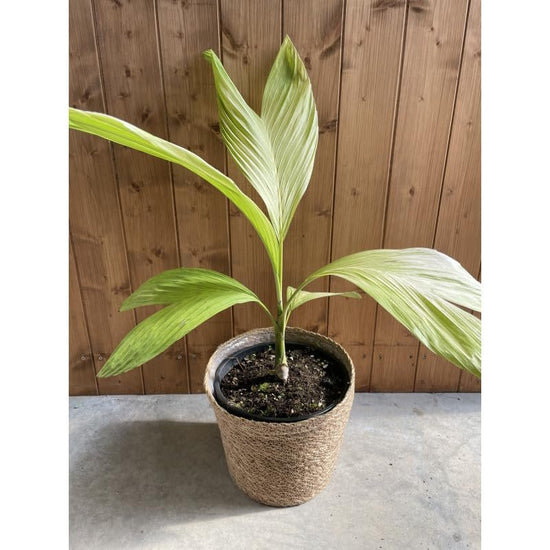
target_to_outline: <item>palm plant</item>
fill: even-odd
[[[146,132],[126,122],[104,114],[70,108],[70,127],[152,155],[185,167],[201,177],[225,195],[248,219],[258,234],[267,252],[273,271],[278,311],[273,312],[249,289],[236,280],[224,274],[201,268],[183,268],[168,270],[148,280],[123,302],[121,311],[148,305],[166,306],[140,323],[126,335],[97,375],[103,377],[121,374],[150,360],[212,316],[234,305],[247,302],[256,302],[265,312],[273,326],[275,335],[275,371],[285,382],[289,375],[285,350],[285,331],[292,311],[311,300],[329,296],[362,297],[358,292],[307,292],[305,287],[320,277],[336,276],[347,280],[372,297],[420,340],[426,347],[476,376],[480,376],[480,320],[462,308],[480,311],[481,296],[480,285],[457,261],[433,249],[413,248],[398,250],[367,250],[338,259],[317,270],[295,287],[289,287],[283,292],[283,245],[296,209],[307,188],[311,176],[318,139],[317,112],[307,71],[288,36],[284,41],[272,67],[264,91],[260,116],[249,107],[229,77],[215,53],[210,50],[203,53],[213,68],[222,137],[232,157],[264,202],[267,214],[228,177],[188,150]]]

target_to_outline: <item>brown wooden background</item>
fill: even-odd
[[[313,178],[285,243],[286,284],[297,284],[311,271],[338,257],[368,248],[434,247],[456,258],[475,276],[480,277],[480,0],[70,0],[70,105],[83,109],[108,112],[192,150],[234,178],[246,192],[252,192],[224,151],[220,138],[211,70],[200,54],[209,47],[217,51],[245,98],[257,111],[268,72],[285,33],[291,37],[306,64],[312,83],[319,113],[320,137]],[[163,270],[180,266],[202,266],[233,275],[274,305],[271,272],[262,246],[245,219],[216,191],[184,169],[87,135],[70,132],[70,394],[200,393],[204,366],[215,346],[235,334],[267,323],[258,307],[243,305],[218,315],[150,363],[117,378],[96,379],[94,375],[123,336],[152,310],[118,313],[121,302],[146,279]],[[360,301],[343,299],[313,301],[294,314],[292,324],[330,335],[347,348],[356,363],[358,391],[480,391],[479,381],[433,355],[368,297]],[[316,289],[341,289],[344,283],[318,280]]]

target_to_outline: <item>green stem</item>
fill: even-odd
[[[277,375],[285,382],[288,380],[288,365],[285,346],[285,331],[286,327],[284,311],[283,308],[278,308],[278,312],[277,321],[274,326],[275,334],[275,362]]]
[[[275,369],[278,376],[285,382],[288,380],[288,364],[286,355],[285,344],[286,316],[286,310],[283,301],[283,245],[281,241],[279,251],[279,262],[280,270],[275,279],[277,295],[277,318],[274,324],[275,340]]]

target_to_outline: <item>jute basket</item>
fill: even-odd
[[[252,499],[271,506],[294,506],[309,500],[321,491],[328,483],[338,457],[346,424],[348,420],[353,400],[355,375],[352,360],[343,348],[329,338],[315,333],[296,328],[286,328],[286,343],[309,345],[332,357],[344,365],[350,374],[351,383],[342,401],[334,408],[324,414],[295,422],[264,422],[235,416],[220,406],[213,396],[216,369],[224,359],[254,345],[274,343],[274,334],[272,328],[254,330],[236,337],[219,346],[210,359],[207,366],[204,383],[206,392],[213,406],[220,430],[229,471],[237,486]]]

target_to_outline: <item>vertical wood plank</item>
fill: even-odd
[[[325,261],[368,248],[418,246],[432,246],[456,258],[474,274],[479,264],[479,0],[471,0],[458,87],[458,71],[468,1],[386,0],[200,0],[177,2],[170,0],[70,0],[70,104],[78,108],[109,112],[190,149],[223,171],[226,157],[220,138],[211,69],[199,53],[209,47],[219,52],[221,30],[222,60],[248,102],[259,112],[264,84],[284,33],[290,34],[307,66],[319,110],[320,140],[313,177],[287,238],[285,249],[285,284],[294,284]],[[75,379],[80,350],[89,336],[90,367],[98,368],[136,322],[135,312],[117,312],[126,295],[150,276],[178,265],[202,266],[229,273],[250,286],[275,310],[273,277],[264,249],[248,222],[215,191],[186,171],[82,133],[70,132],[70,160],[71,301],[70,370],[71,392],[95,392],[93,371],[80,370],[82,381]],[[392,391],[480,391],[479,381],[430,353],[368,297],[360,301],[335,299],[311,303],[295,313],[290,323],[327,333],[348,348],[357,366],[357,390]],[[231,335],[231,312],[223,312],[190,335],[149,366],[143,368],[147,393],[201,391],[203,366],[214,347]],[[99,393],[143,393],[142,368],[119,377],[97,380]],[[235,333],[269,323],[262,311],[250,304],[235,308]],[[258,197],[230,160],[227,173],[251,196]],[[333,278],[331,291],[350,287]],[[153,310],[137,311],[140,321]],[[344,39],[340,34],[345,4]],[[327,281],[319,281],[317,289],[327,289]]]
[[[461,392],[472,392],[477,393],[481,392],[481,379],[478,378],[466,372],[461,373],[458,391]]]
[[[92,355],[83,308],[73,250],[71,241],[69,247],[69,395],[97,395],[98,391],[95,379],[95,372]]]
[[[415,246],[432,247],[435,230],[450,129],[457,85],[468,4],[468,0],[423,0],[411,2],[409,6],[401,87],[385,227],[384,248],[402,248]],[[379,306],[376,321],[374,354],[388,354],[391,347],[402,346],[406,347],[405,355],[411,353],[416,357],[419,342],[383,309]],[[407,362],[384,370],[373,364],[371,388],[376,391],[414,391],[415,365]]]
[[[156,37],[155,4],[148,0],[116,0],[94,0],[98,45],[105,85],[106,103],[109,113],[134,124],[155,135],[166,137],[165,113]],[[132,286],[135,288],[154,275],[179,265],[174,214],[173,193],[169,166],[166,162],[120,146],[114,146],[115,157]],[[184,393],[188,391],[188,378],[185,343],[181,340],[143,367],[145,393]],[[136,312],[137,320],[141,321],[160,308],[139,308]]]
[[[73,241],[75,259],[79,266],[82,299],[88,322],[90,342],[97,369],[101,368],[102,362],[114,349],[120,340],[135,324],[135,318],[132,312],[118,313],[120,305],[130,292],[130,287],[115,175],[113,170],[110,145],[105,141],[79,132],[71,131],[69,135],[69,164],[70,190],[69,194],[70,228]],[[72,106],[93,111],[104,111],[100,75],[97,61],[92,16],[88,0],[72,0],[69,4],[69,36],[70,56],[69,79],[69,101]],[[104,394],[143,394],[141,368],[117,377],[98,379],[99,393]]]
[[[262,95],[266,80],[281,43],[281,4],[279,0],[260,0],[253,2],[245,0],[221,0],[222,44],[223,63],[228,73],[247,102],[256,112],[260,113]],[[253,290],[272,311],[276,311],[276,298],[272,270],[266,253],[256,233],[249,223],[234,206],[230,205],[230,222],[232,274],[238,280]],[[270,322],[263,311],[255,304],[244,304],[234,308],[234,332],[239,334],[253,328],[269,326]],[[261,200],[230,158],[228,158],[228,174],[244,192],[255,199],[258,204],[262,204]]]
[[[159,0],[158,5],[161,51],[168,123],[169,139],[197,154],[221,171],[225,169],[225,153],[219,130],[214,81],[210,67],[200,54],[209,47],[219,53],[218,0],[195,0],[184,3],[175,3],[170,0]],[[185,169],[174,166],[173,171],[176,210],[181,262],[184,267],[202,267],[230,274],[227,223],[228,212],[226,199],[206,182]],[[204,369],[209,357],[217,346],[232,336],[232,318],[230,310],[219,314],[187,335],[188,356],[191,393],[202,392]]]
[[[297,210],[285,243],[284,256],[285,266],[284,277],[285,285],[297,286],[309,274],[329,261],[332,218],[332,208],[335,168],[336,140],[338,117],[338,100],[340,80],[343,7],[343,0],[304,0],[297,2],[285,0],[283,8],[283,33],[289,35],[303,60],[311,81],[319,118],[319,140],[313,174],[308,188]],[[290,324],[310,330],[326,334],[327,328],[327,299],[319,299],[308,303],[293,313]],[[309,290],[328,291],[328,279],[322,279],[309,286]]]
[[[414,372],[416,360],[416,354],[417,350],[408,346],[377,346],[373,358],[373,370],[379,371],[383,371],[388,379],[398,379],[400,375],[400,370],[404,367],[410,369]],[[371,388],[374,392],[379,391],[376,378],[374,379]],[[396,389],[391,391],[399,391],[399,388]]]
[[[473,276],[477,276],[481,258],[481,68],[480,53],[481,49],[480,14],[480,0],[472,0],[469,12],[460,79],[453,124],[434,247],[458,260]],[[419,352],[415,391],[457,391],[461,371],[446,360],[437,356],[421,345]]]
[[[363,250],[380,247],[382,241],[383,219],[394,116],[405,16],[405,1],[394,2],[347,0],[343,51],[336,183],[333,220],[332,259]],[[367,390],[369,386],[376,305],[370,298],[365,297],[361,300],[343,299],[331,299],[329,305],[329,335],[343,345],[353,358],[356,369],[356,386],[359,391]],[[334,278],[331,282],[331,290],[336,291],[353,288]]]

